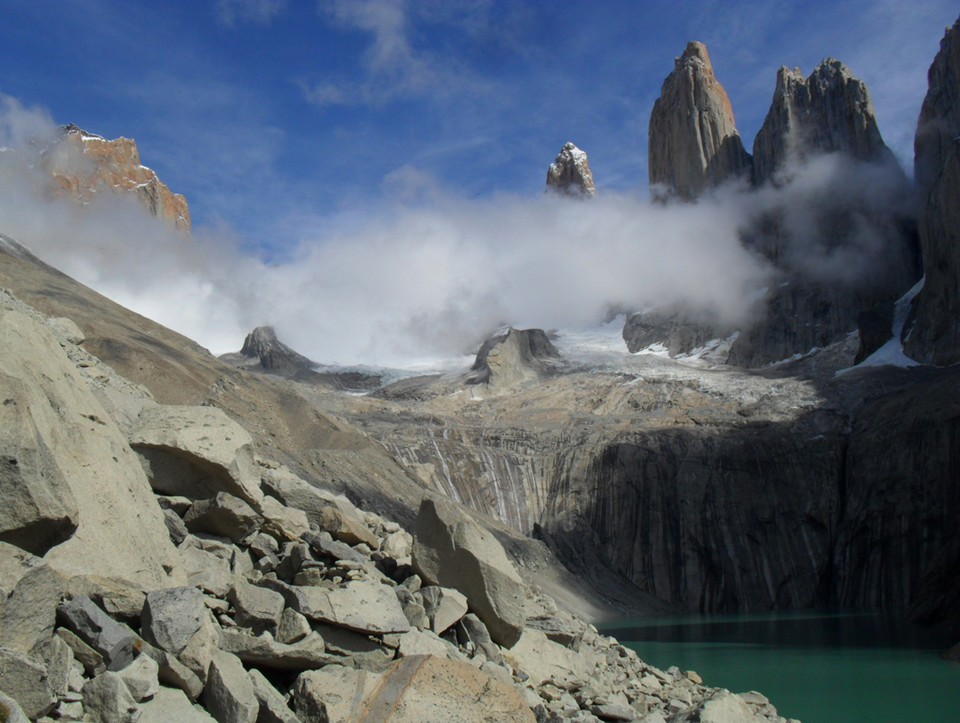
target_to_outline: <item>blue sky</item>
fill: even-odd
[[[318,229],[349,227],[383,204],[424,202],[438,192],[468,199],[503,194],[531,195],[541,192],[546,167],[567,139],[587,150],[599,190],[646,191],[647,121],[661,83],[688,39],[707,43],[716,73],[731,97],[740,130],[748,149],[770,103],[777,67],[798,65],[806,74],[826,55],[841,58],[871,88],[884,137],[905,164],[910,161],[913,127],[926,86],[925,75],[946,25],[956,20],[956,3],[940,0],[838,0],[834,2],[625,1],[363,0],[236,0],[136,2],[129,0],[6,0],[0,32],[0,91],[26,106],[44,108],[57,123],[72,122],[107,137],[135,137],[143,158],[173,190],[186,194],[196,226],[225,227],[267,256],[279,255]]]

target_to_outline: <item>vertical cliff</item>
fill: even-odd
[[[904,341],[906,353],[920,361],[941,365],[953,364],[960,361],[960,234],[960,104],[960,33],[960,19],[945,33],[940,49],[928,72],[929,88],[922,106],[915,138],[915,177],[921,196],[922,209],[919,229],[925,280],[915,305],[915,322]]]
[[[693,199],[706,189],[730,178],[750,173],[751,161],[737,131],[729,98],[714,74],[705,44],[691,41],[679,58],[675,59],[675,68],[663,82],[660,96],[655,102],[649,125],[649,180],[651,187],[687,200]]]
[[[774,178],[776,173],[791,163],[801,163],[813,155],[838,151],[858,160],[869,161],[892,160],[892,154],[884,143],[877,124],[871,98],[865,83],[855,77],[840,60],[829,58],[822,61],[805,80],[799,68],[790,69],[784,66],[779,69],[772,103],[764,122],[754,141],[753,152],[754,183],[760,185]]]

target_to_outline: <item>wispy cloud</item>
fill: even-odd
[[[217,4],[217,19],[220,24],[230,27],[245,22],[261,24],[267,24],[287,6],[287,0],[219,0]]]
[[[447,53],[420,45],[414,39],[422,25],[442,25],[461,33],[476,33],[484,24],[488,3],[477,0],[442,3],[412,3],[407,0],[332,0],[321,4],[321,15],[343,31],[362,31],[371,37],[361,59],[362,71],[359,77],[345,77],[319,82],[299,80],[305,99],[318,106],[367,104],[377,106],[383,105],[399,97],[423,96],[428,94],[432,97],[453,95],[467,88],[474,93],[491,82],[480,77],[454,53]]]

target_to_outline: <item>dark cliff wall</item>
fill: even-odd
[[[960,501],[960,370],[897,372],[899,391],[878,393],[851,417],[822,409],[788,423],[747,424],[739,428],[652,431],[629,443],[610,444],[596,457],[584,480],[566,479],[553,493],[542,525],[560,549],[588,545],[597,559],[648,593],[678,606],[705,611],[742,611],[832,605],[899,609],[916,608],[915,617],[960,629],[960,615],[952,601],[960,597],[960,583],[948,572],[960,563],[960,547],[955,542]]]

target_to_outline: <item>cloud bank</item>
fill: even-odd
[[[217,353],[237,350],[252,327],[270,323],[287,344],[321,363],[406,365],[467,354],[498,327],[585,328],[601,323],[614,309],[633,310],[674,303],[705,310],[723,322],[745,321],[758,288],[771,282],[772,266],[742,244],[743,232],[764,212],[784,213],[792,241],[788,250],[807,273],[828,277],[838,269],[851,278],[871,273],[871,264],[886,253],[886,240],[866,214],[851,221],[856,231],[827,243],[804,224],[825,195],[868,193],[888,206],[902,194],[904,179],[894,183],[883,171],[828,159],[810,165],[785,186],[748,194],[731,186],[693,204],[654,204],[637,195],[608,193],[589,201],[575,201],[552,194],[504,195],[473,201],[447,196],[412,168],[387,182],[396,199],[380,199],[338,217],[304,219],[299,245],[282,260],[269,263],[242,251],[241,239],[223,230],[197,229],[190,238],[170,230],[131,199],[105,193],[86,207],[51,195],[33,156],[56,129],[46,114],[3,97],[0,144],[12,149],[0,154],[0,231],[26,245],[41,258],[124,305],[190,337]]]

